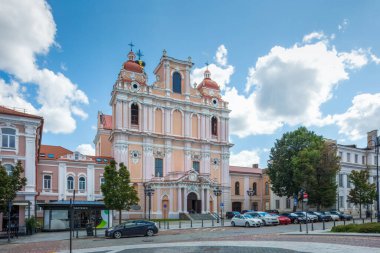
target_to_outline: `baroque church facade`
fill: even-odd
[[[136,59],[134,52],[130,51],[128,55],[128,60],[122,66],[112,90],[110,104],[112,108],[112,115],[98,114],[98,130],[94,141],[96,148],[96,155],[113,157],[117,163],[123,162],[130,171],[131,180],[138,192],[140,200],[140,209],[128,212],[128,217],[141,217],[147,209],[144,192],[147,187],[154,188],[154,193],[151,201],[152,217],[177,218],[182,212],[193,212],[202,213],[217,212],[219,206],[223,206],[225,210],[231,210],[231,186],[229,170],[229,150],[232,145],[229,141],[229,114],[228,103],[221,98],[219,85],[211,79],[211,74],[209,70],[204,71],[204,80],[196,86],[190,84],[190,74],[193,64],[190,57],[186,60],[180,60],[170,57],[165,50],[154,72],[156,79],[152,85],[147,84],[148,77],[144,70],[144,63]],[[213,192],[216,186],[223,191],[220,197],[215,196]]]

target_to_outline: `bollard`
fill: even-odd
[[[192,220],[190,220],[191,224],[191,229],[193,227],[192,224]]]
[[[311,231],[314,231],[314,225],[313,227],[314,221],[313,219],[311,227]]]
[[[167,229],[169,229],[169,220],[167,223]]]
[[[370,220],[371,224],[373,221],[372,220],[372,216],[371,214]]]
[[[203,220],[202,218],[202,229],[204,227]]]
[[[346,225],[346,220],[344,218],[343,222],[344,220],[344,225]]]
[[[336,222],[334,218],[334,226],[333,224],[334,228],[336,224],[335,225]]]
[[[323,220],[323,230],[325,230],[325,220]]]
[[[161,229],[161,222],[159,220],[158,225],[159,223],[159,229]]]
[[[212,227],[214,227],[214,219],[212,219]]]
[[[365,222],[364,217],[362,220],[363,225]]]
[[[222,217],[222,226],[224,226],[224,219]]]
[[[300,224],[300,229],[299,229],[301,233],[302,231],[302,223],[300,221],[299,226]]]
[[[181,228],[181,221],[179,221],[179,228]]]

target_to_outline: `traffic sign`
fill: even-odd
[[[294,198],[294,206],[297,206],[298,202],[298,199],[296,195]]]
[[[165,210],[167,207],[167,205],[165,204],[163,206]]]
[[[305,192],[304,191],[303,197],[303,201],[306,202],[308,201],[308,194]]]
[[[224,203],[222,203],[224,202],[220,203],[220,207],[224,207]]]

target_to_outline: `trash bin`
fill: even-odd
[[[92,223],[88,223],[87,222],[86,227],[87,236],[94,236],[93,228],[93,224]]]

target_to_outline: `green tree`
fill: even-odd
[[[309,204],[313,204],[316,205],[318,211],[323,207],[330,207],[335,203],[336,199],[336,189],[337,191],[336,176],[340,168],[340,159],[337,155],[337,149],[336,144],[329,141],[324,141],[323,145],[321,146],[319,150],[315,150],[312,152],[312,157],[308,160],[311,168],[310,171],[311,175],[308,179],[308,183],[307,190],[309,194]]]
[[[104,198],[105,205],[110,209],[119,211],[119,225],[121,222],[121,210],[129,210],[132,205],[137,205],[139,200],[137,192],[131,184],[130,179],[130,174],[125,165],[122,163],[119,164],[119,170],[117,170],[115,161],[111,161],[110,164],[105,167],[104,176],[105,181],[101,188]]]
[[[27,180],[23,175],[24,170],[22,165],[20,161],[19,160],[17,164],[14,168],[12,172],[8,175],[5,168],[0,164],[0,211],[5,212],[7,209],[7,204],[9,201],[13,201],[16,197],[17,192],[21,190],[26,184]]]
[[[359,208],[360,218],[362,217],[361,208],[362,205],[365,205],[372,204],[376,197],[376,187],[375,183],[370,184],[368,180],[369,178],[369,174],[368,170],[364,170],[356,171],[355,170],[350,173],[349,178],[352,183],[353,183],[354,187],[350,191],[348,197],[348,201],[355,204],[355,205],[359,205]]]
[[[314,132],[308,131],[305,127],[301,127],[292,132],[285,133],[280,140],[276,140],[275,144],[270,153],[270,161],[268,164],[268,171],[273,191],[276,195],[289,197],[298,196],[299,191],[302,189],[309,193],[309,198],[311,203],[323,206],[335,201],[336,184],[334,182],[336,173],[339,168],[338,160],[330,146],[326,144],[322,136],[318,136]],[[294,211],[297,209],[294,205]],[[335,194],[332,196],[331,192]]]

